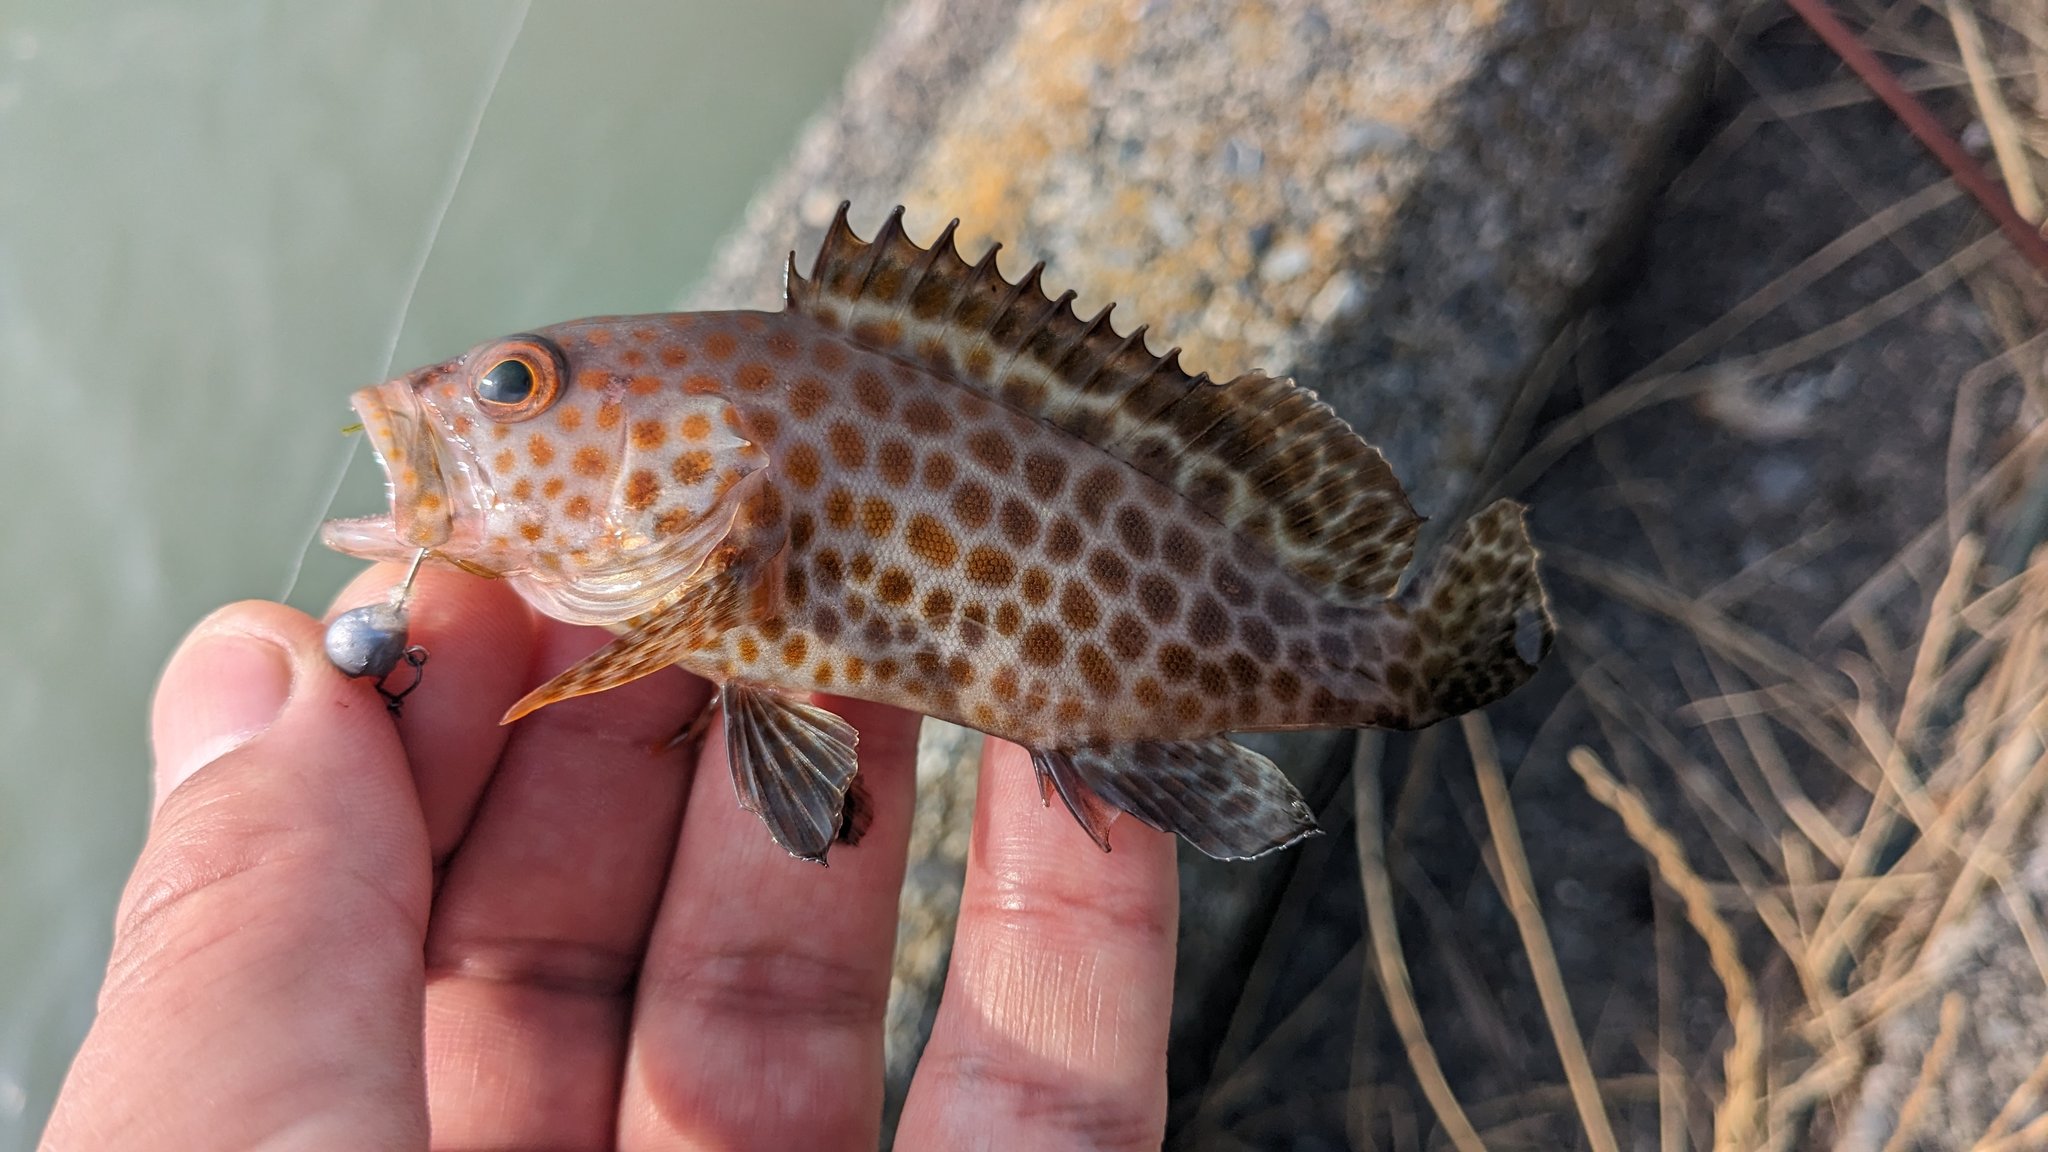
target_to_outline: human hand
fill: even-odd
[[[274,603],[233,604],[197,626],[166,667],[153,710],[157,802],[149,835],[122,901],[98,1016],[63,1089],[44,1142],[47,1149],[874,1147],[882,1105],[883,1018],[914,790],[915,715],[851,700],[831,704],[861,731],[860,762],[875,817],[860,845],[834,847],[829,869],[788,858],[736,801],[716,727],[696,756],[661,747],[707,699],[708,685],[675,669],[499,727],[505,706],[605,638],[537,617],[504,585],[428,568],[411,603],[413,640],[431,649],[426,682],[395,723],[368,683],[346,680],[325,662],[320,623]],[[1044,811],[1022,750],[989,741],[948,987],[898,1128],[901,1148],[1158,1147],[1165,1123],[1165,1054],[1177,909],[1171,838],[1127,819],[1115,826],[1115,852],[1104,856],[1065,813]],[[382,565],[343,594],[343,608],[380,599],[401,571]]]

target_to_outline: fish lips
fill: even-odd
[[[448,541],[454,526],[454,508],[443,458],[442,439],[410,379],[403,379],[360,390],[351,397],[351,405],[360,416],[376,458],[386,473],[391,512],[389,516],[334,520],[323,526],[323,542],[337,551],[367,559],[406,559],[419,549],[438,547]]]

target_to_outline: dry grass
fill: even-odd
[[[2015,874],[2034,841],[2048,784],[2048,552],[2029,500],[2048,508],[2042,456],[2048,449],[2046,335],[2033,331],[2011,285],[1979,272],[2001,249],[1996,235],[1962,245],[1921,277],[1845,318],[1762,353],[1716,360],[1728,340],[1814,282],[1957,195],[1945,182],[1884,208],[1642,371],[1544,432],[1518,460],[1497,455],[1481,494],[1515,493],[1563,456],[1650,405],[1710,397],[1718,419],[1768,437],[1784,414],[1759,409],[1745,382],[1812,360],[1961,281],[2007,347],[1959,383],[1948,482],[1950,511],[1844,603],[1819,636],[1832,657],[1811,661],[1739,625],[1726,608],[1769,582],[1748,572],[1703,595],[1593,557],[1552,554],[1558,568],[1636,609],[1677,622],[1695,639],[1706,675],[1681,713],[1660,716],[1634,699],[1635,663],[1564,623],[1577,679],[1571,702],[1590,711],[1606,741],[1565,756],[1589,795],[1615,814],[1678,914],[1656,922],[1657,1026],[1644,1077],[1598,1080],[1566,992],[1515,824],[1510,787],[1483,717],[1469,717],[1464,731],[1484,810],[1487,871],[1513,915],[1567,1081],[1517,1094],[1510,1107],[1458,1101],[1425,1028],[1394,919],[1403,799],[1383,839],[1381,742],[1363,741],[1354,770],[1356,829],[1371,946],[1367,982],[1383,999],[1428,1111],[1398,1090],[1353,1088],[1353,1145],[1372,1146],[1375,1131],[1400,1148],[1541,1146],[1551,1120],[1568,1116],[1589,1148],[1618,1148],[1611,1117],[1652,1110],[1660,1148],[1796,1148],[1827,1140],[1876,1152],[1930,1146],[1985,1150],[2048,1146],[2048,1051],[1980,1133],[1939,1128],[1941,1091],[1969,1025],[1969,994],[1949,984],[1959,957],[1945,944],[1972,917],[1994,916],[2018,931],[2048,986],[2048,935]],[[1915,19],[1917,4],[1869,1],[1850,14],[1880,51],[1919,61],[1904,71],[1909,88],[1967,93],[1987,141],[1988,162],[2023,215],[2039,225],[2048,178],[2048,7],[2037,0],[1926,0],[1938,20]],[[1980,391],[2018,376],[2032,423],[1988,469],[1967,469]],[[1760,125],[1868,98],[1852,83],[1759,103],[1706,148],[1706,159],[1731,151]],[[1887,1028],[1911,1013],[1932,1015],[1911,1081],[1886,1101],[1871,1086]],[[1711,978],[1719,982],[1726,1027],[1711,1052],[1689,1052],[1677,1006]],[[1684,808],[1664,813],[1638,784],[1646,769],[1676,780]],[[1886,621],[1932,584],[1916,635],[1897,639]],[[1990,552],[1975,531],[1996,510],[2007,527]],[[1795,565],[1813,553],[1796,541],[1759,564]],[[1559,373],[1550,361],[1535,377],[1545,391]]]

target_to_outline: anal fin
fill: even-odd
[[[1030,755],[1040,788],[1042,803],[1049,806],[1051,791],[1056,790],[1066,806],[1083,829],[1104,852],[1110,851],[1109,830],[1119,813],[1084,782],[1072,753],[1058,750],[1043,751],[1033,750]]]
[[[1043,786],[1049,778],[1091,838],[1108,851],[1107,830],[1118,809],[1156,829],[1177,834],[1203,853],[1217,859],[1252,859],[1318,833],[1312,812],[1288,778],[1267,758],[1219,736],[1196,740],[1147,742],[1032,754]]]
[[[730,682],[722,688],[728,753],[740,805],[762,817],[776,843],[793,856],[823,864],[830,845],[847,830],[846,801],[857,770],[855,747],[859,737],[853,726],[829,711],[768,690]]]

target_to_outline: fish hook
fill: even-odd
[[[401,582],[386,601],[353,609],[336,617],[325,634],[325,651],[336,668],[351,678],[376,676],[375,687],[393,717],[400,716],[404,699],[420,686],[429,653],[424,646],[408,644],[409,613],[407,608],[415,581],[428,549],[421,548]],[[412,682],[403,689],[393,692],[387,684],[401,663],[413,670]]]

